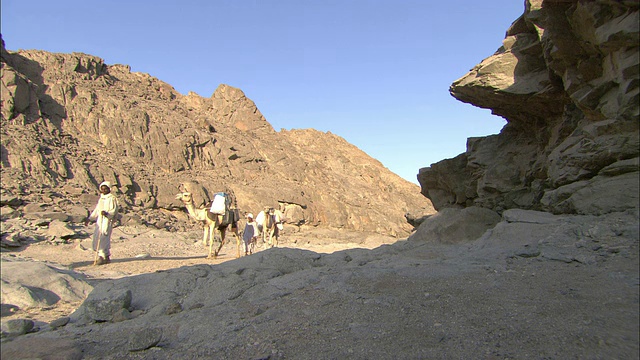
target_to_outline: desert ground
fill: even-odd
[[[85,281],[93,285],[105,279],[113,279],[200,264],[220,264],[237,258],[237,244],[235,236],[228,233],[223,247],[218,257],[214,259],[207,258],[208,250],[202,243],[202,231],[196,228],[186,232],[171,232],[140,226],[119,226],[114,228],[112,236],[111,254],[111,263],[97,266],[93,264],[95,255],[91,248],[90,234],[94,225],[90,225],[80,229],[78,239],[73,239],[66,243],[59,243],[47,241],[34,242],[20,249],[1,253],[1,257],[18,257],[53,264],[86,275]],[[319,253],[331,253],[342,250],[358,248],[369,249],[395,242],[399,239],[385,235],[318,228],[301,228],[294,226],[287,226],[279,238],[279,247],[310,250]],[[66,303],[60,302],[50,307],[25,309],[3,314],[1,319],[24,318],[32,319],[37,323],[48,323],[58,318],[70,315],[81,303]],[[259,238],[254,255],[268,248]],[[241,256],[245,256],[241,242]]]
[[[2,340],[2,358],[85,359],[446,359],[638,359],[638,212],[631,211],[603,216],[558,216],[531,211],[509,210],[500,223],[475,240],[450,242],[459,236],[448,232],[439,240],[420,237],[422,225],[411,239],[398,239],[377,235],[316,228],[286,229],[276,250],[261,248],[252,255],[237,259],[234,238],[224,246],[219,259],[209,260],[198,229],[186,232],[171,232],[122,226],[113,231],[112,263],[94,267],[88,236],[63,244],[41,241],[2,255],[4,264],[30,258],[83,274],[93,290],[84,302],[56,304],[46,309],[5,312],[3,322],[10,319],[32,319],[39,330]],[[129,291],[132,301],[124,317],[105,321],[92,319],[92,312]],[[54,328],[51,324],[66,316],[68,324]]]

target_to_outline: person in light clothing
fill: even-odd
[[[257,240],[258,230],[255,222],[253,218],[253,214],[249,213],[246,217],[247,217],[247,222],[243,231],[243,238],[245,251],[245,255],[249,255],[252,254]]]
[[[110,263],[110,249],[111,235],[113,227],[113,223],[118,210],[118,202],[116,197],[111,192],[111,185],[107,180],[100,184],[99,188],[101,195],[95,208],[84,224],[88,225],[89,221],[95,221],[96,225],[94,230],[92,246],[93,250],[97,252],[95,262],[96,266]]]

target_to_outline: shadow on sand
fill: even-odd
[[[137,257],[129,258],[115,259],[111,259],[110,264],[100,265],[109,267],[108,266],[112,264],[132,262],[139,261],[147,261],[170,260],[182,260],[203,259],[207,259],[207,255],[199,255],[197,256],[175,257],[147,257],[135,258]],[[89,261],[75,262],[68,265],[73,269],[75,269],[94,265],[94,260]],[[211,259],[214,260],[220,260],[224,254],[220,254],[217,259]]]

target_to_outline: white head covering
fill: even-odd
[[[253,214],[252,213],[248,213],[250,214],[247,214],[247,218],[253,218]]]
[[[103,181],[99,186],[100,189],[103,186],[107,186],[111,191],[111,185],[109,181]]]

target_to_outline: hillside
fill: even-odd
[[[208,99],[193,93],[183,96],[169,85],[147,74],[131,72],[126,65],[108,65],[98,57],[79,53],[55,54],[42,51],[8,51],[2,46],[2,189],[4,198],[17,197],[27,202],[51,203],[46,197],[66,198],[66,205],[94,206],[93,201],[83,201],[82,194],[95,194],[97,185],[105,179],[117,185],[120,201],[125,205],[124,224],[145,224],[168,229],[181,228],[177,217],[166,215],[180,209],[181,204],[174,198],[182,182],[198,183],[198,204],[203,206],[216,191],[229,191],[235,193],[241,212],[257,212],[265,206],[280,207],[290,224],[318,226],[375,232],[395,236],[407,236],[412,229],[405,217],[406,212],[421,216],[435,212],[429,201],[421,195],[419,187],[395,175],[379,162],[338,136],[309,129],[275,131],[251,100],[239,89],[223,84]],[[46,193],[40,199],[33,194]]]

